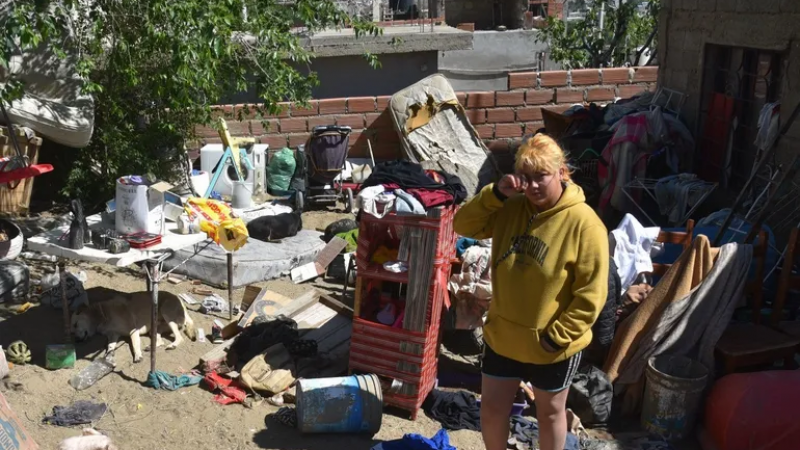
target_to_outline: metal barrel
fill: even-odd
[[[700,363],[686,357],[678,356],[661,355],[649,359],[646,371],[646,384],[641,417],[641,424],[647,431],[660,435],[669,440],[679,440],[689,436],[693,429],[704,391],[707,385],[708,369]]]
[[[375,434],[380,430],[382,422],[383,402],[380,381],[376,375],[355,375],[346,377],[311,379],[298,380],[296,391],[297,428],[304,433],[354,433]]]

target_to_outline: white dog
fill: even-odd
[[[83,432],[82,436],[73,437],[66,439],[59,444],[56,450],[118,450],[109,437],[102,434],[95,430],[87,427]]]
[[[118,347],[120,339],[126,336],[130,338],[135,362],[140,362],[142,357],[141,334],[148,332],[151,321],[151,294],[143,291],[130,294],[122,294],[108,301],[80,308],[72,317],[72,331],[78,340],[85,340],[99,333],[108,337],[107,354],[111,354]],[[186,311],[181,301],[176,295],[163,291],[159,296],[157,340],[156,347],[163,346],[161,332],[172,332],[173,342],[166,347],[167,351],[173,349],[182,343],[181,328],[192,341],[197,337],[193,321]]]

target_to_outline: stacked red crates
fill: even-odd
[[[373,373],[386,380],[395,380],[393,389],[384,390],[384,403],[410,412],[412,419],[416,418],[418,410],[436,383],[438,353],[442,310],[448,298],[447,284],[450,272],[450,262],[454,258],[456,237],[453,231],[454,208],[445,208],[439,217],[398,216],[391,214],[381,219],[366,214],[362,214],[358,243],[357,257],[358,273],[356,292],[356,316],[353,323],[349,362],[350,371],[357,373]],[[407,228],[419,228],[437,231],[436,252],[427,303],[424,331],[418,332],[388,326],[362,318],[359,314],[365,283],[371,280],[408,283],[408,273],[397,274],[384,270],[381,265],[371,263],[372,256],[378,247]]]

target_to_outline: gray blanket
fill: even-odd
[[[752,246],[731,243],[722,246],[713,267],[705,280],[701,283],[685,297],[669,304],[661,314],[658,325],[646,331],[641,337],[635,354],[630,360],[630,364],[621,371],[616,384],[632,384],[638,382],[643,374],[649,358],[663,354],[686,356],[699,362],[711,370],[714,365],[714,348],[731,319],[735,309],[744,295],[744,289],[752,257]]]

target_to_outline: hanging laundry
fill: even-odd
[[[686,217],[687,210],[698,203],[709,191],[714,189],[715,185],[699,179],[695,174],[684,173],[676,175],[670,176],[659,179],[655,186],[655,195],[659,208],[661,214],[667,216],[670,223],[675,224],[680,224]]]
[[[764,151],[771,147],[779,134],[780,118],[780,102],[766,103],[760,112],[757,124],[758,130],[754,144],[760,151]]]

